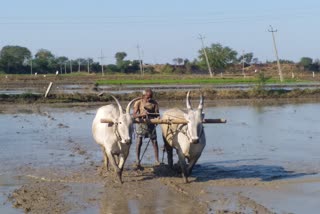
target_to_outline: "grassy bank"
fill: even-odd
[[[320,89],[302,89],[288,90],[280,89],[272,90],[254,89],[246,91],[242,90],[223,90],[205,89],[200,90],[204,95],[206,100],[231,99],[283,99],[306,98],[311,98],[320,99]],[[101,97],[96,94],[82,94],[78,93],[74,94],[51,94],[48,98],[44,98],[43,95],[26,93],[27,94],[13,95],[0,94],[0,102],[7,103],[58,103],[97,102],[105,102],[113,101],[111,94],[103,94]],[[155,98],[160,101],[184,100],[186,95],[187,91],[183,90],[173,90],[171,91],[160,91],[155,94]],[[128,101],[136,97],[141,96],[141,92],[136,92],[132,93],[119,94],[115,95],[118,99],[124,101]],[[195,90],[194,94],[199,92]]]
[[[56,76],[52,74],[32,76],[30,75],[0,75],[0,87],[8,85],[25,86],[35,85],[35,84],[43,86],[48,85],[51,81],[57,84],[87,84],[110,85],[147,85],[158,84],[162,85],[171,84],[184,84],[188,85],[195,84],[234,84],[257,84],[260,82],[258,73],[244,78],[240,75],[230,74],[226,74],[222,77],[218,75],[211,79],[208,75],[204,75],[196,74],[198,75],[183,74],[179,75],[175,74],[168,75],[162,74],[147,74],[143,76],[135,74],[107,74],[103,76],[99,74],[91,74],[80,72],[81,73],[75,72],[71,74],[64,74]],[[283,84],[311,82],[302,76],[298,76],[294,79],[286,77]],[[265,83],[274,84],[280,83],[278,77],[270,74],[266,74],[267,78]]]
[[[119,79],[108,79],[98,80],[96,83],[99,85],[141,85],[164,84],[162,85],[169,84],[258,84],[259,82],[260,81],[256,78],[252,77],[245,78],[241,77],[237,78],[204,78],[195,77],[191,78],[164,78],[136,79],[131,79],[127,78]],[[304,81],[293,79],[287,79],[282,83],[286,84],[302,82]],[[266,83],[279,83],[281,82],[277,79],[271,79],[273,78],[266,80]]]

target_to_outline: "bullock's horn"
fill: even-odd
[[[204,99],[203,95],[201,92],[200,98],[200,102],[198,108],[198,109],[202,110],[203,109]]]
[[[137,100],[142,98],[137,97],[139,98],[136,98],[130,101],[127,106],[126,109],[126,114],[130,114],[130,111],[131,105]]]
[[[190,91],[188,91],[186,98],[186,105],[188,110],[192,110],[192,109],[189,97],[190,93]]]
[[[115,100],[117,104],[119,109],[120,115],[123,114],[123,110],[121,105],[118,100],[115,96],[111,95],[111,97]]]

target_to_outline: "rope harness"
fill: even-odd
[[[168,139],[169,140],[173,141],[172,140],[175,132],[181,133],[187,137],[190,142],[191,142],[191,137],[188,131],[188,127],[187,124],[183,124],[179,125],[178,126],[177,130],[174,131],[172,127],[173,124],[171,122],[169,125],[168,123],[167,129],[167,133],[166,131]],[[204,132],[204,127],[201,123],[201,130],[199,135],[199,139],[201,138]],[[171,135],[169,138],[170,133]]]
[[[122,150],[121,143],[122,139],[119,132],[118,127],[118,123],[116,123],[118,122],[114,123],[113,129],[114,127],[114,132],[117,138],[117,143],[121,151],[121,148]]]
[[[174,131],[172,126],[173,124],[174,123],[169,123],[167,127],[167,135],[169,142],[171,139],[171,142],[176,131],[177,132],[181,133],[187,137],[190,142],[191,142],[191,137],[188,131],[188,127],[187,124],[184,124],[178,125],[178,129]],[[144,156],[145,152],[146,152],[151,140],[151,136],[153,136],[156,130],[156,126],[157,126],[156,124],[150,136],[146,146],[143,152],[139,161],[140,162],[141,162]],[[204,132],[204,127],[201,123],[201,130],[199,135],[199,139],[201,138]],[[164,154],[166,151],[166,149],[164,145],[162,159],[161,163],[165,162],[164,161]],[[171,115],[172,117],[180,119],[179,117]],[[147,120],[147,125],[150,125],[149,120]],[[136,133],[136,129],[135,132],[136,136],[137,135]],[[168,136],[171,134],[171,135],[169,138]],[[143,131],[147,131],[146,129]]]
[[[119,132],[118,127],[118,123],[114,123],[114,132],[116,136],[118,141],[121,141],[122,139]]]

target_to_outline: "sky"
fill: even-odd
[[[240,54],[244,52],[252,52],[260,61],[275,60],[271,33],[267,31],[270,25],[279,30],[275,34],[280,58],[296,61],[305,56],[315,59],[320,57],[320,0],[270,0],[266,1],[248,0],[198,0],[163,0],[159,1],[147,0],[124,0],[120,1],[100,0],[57,0],[53,1],[43,0],[0,0],[0,48],[6,45],[19,45],[29,48],[34,55],[41,48],[50,50],[57,56],[66,56],[72,59],[81,57],[86,58],[90,57],[97,61],[103,50],[103,64],[114,63],[114,56],[116,52],[123,51],[128,54],[127,59],[138,59],[137,45],[139,44],[142,58],[145,63],[172,63],[173,59],[178,57],[192,60],[198,56],[198,50],[202,48],[199,38],[199,33],[205,37],[204,42],[207,46],[213,43],[220,43],[225,46],[229,46]]]

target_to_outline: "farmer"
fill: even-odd
[[[134,105],[134,108],[133,117],[148,121],[148,119],[158,118],[159,116],[159,109],[157,101],[156,102],[153,98],[152,100],[153,94],[152,90],[150,88],[143,90],[143,93],[142,98],[136,101]],[[155,157],[155,164],[158,165],[160,164],[159,159],[158,145],[157,140],[156,127],[154,124],[148,123],[140,123],[136,125],[136,135],[137,137],[136,142],[137,140],[136,149],[136,160],[137,168],[141,168],[140,161],[140,155],[142,143],[143,138],[150,138],[151,141],[153,146]]]

